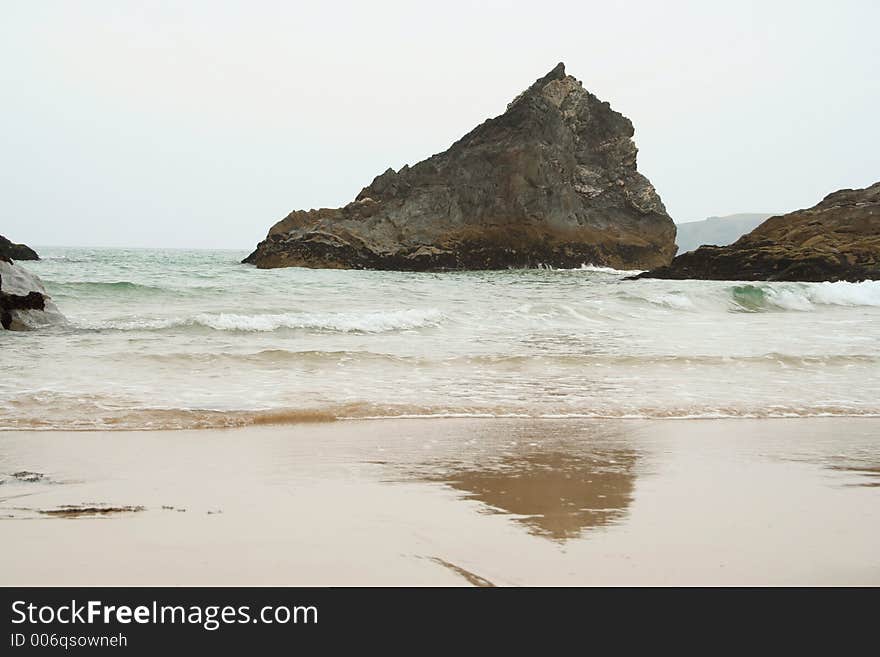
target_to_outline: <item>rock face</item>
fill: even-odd
[[[676,257],[670,265],[642,274],[637,277],[679,279],[799,281],[858,281],[868,279],[880,279],[880,181],[864,189],[845,189],[830,194],[814,207],[771,218],[728,247],[704,246]]]
[[[675,252],[675,227],[651,183],[637,171],[632,122],[587,91],[560,64],[512,101],[504,114],[481,124],[445,151],[411,167],[386,171],[360,192],[353,202],[341,208],[293,212],[270,229],[267,238],[243,261],[264,268],[292,266],[334,268],[404,270],[496,269],[545,265],[568,268],[591,264],[621,268],[649,268],[669,263]]]
[[[678,247],[678,252],[682,253],[693,250],[702,245],[710,245],[725,246],[735,241],[761,224],[772,215],[768,213],[743,213],[731,215],[709,217],[705,220],[683,223],[677,225],[676,243]]]
[[[39,278],[15,264],[10,259],[0,256],[0,328],[8,330],[27,330],[52,324],[63,323],[65,319],[47,294]]]
[[[0,257],[3,257],[14,260],[39,260],[38,254],[31,248],[23,244],[16,244],[0,234]]]

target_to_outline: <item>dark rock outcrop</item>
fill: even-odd
[[[814,207],[771,218],[729,246],[704,246],[676,257],[670,265],[640,274],[637,278],[794,281],[857,281],[880,278],[880,181],[864,189],[845,189],[830,194]]]
[[[269,229],[268,237],[243,261],[264,268],[292,266],[336,268],[403,270],[496,269],[545,265],[570,268],[590,263],[618,268],[649,268],[669,263],[675,252],[675,227],[651,183],[637,171],[632,122],[587,91],[560,64],[512,101],[504,114],[481,124],[444,152],[400,171],[386,170],[344,208],[295,211]]]
[[[38,254],[31,248],[23,244],[17,244],[12,242],[4,236],[0,235],[0,256],[14,260],[39,260]]]
[[[36,276],[13,263],[11,259],[0,255],[0,328],[7,330],[25,330],[54,323],[64,323],[64,318],[46,293],[41,282]]]
[[[4,329],[8,330],[12,327],[13,321],[13,316],[12,311],[17,310],[45,310],[45,298],[41,293],[33,291],[25,295],[6,294],[0,290],[0,325]]]
[[[4,292],[2,288],[2,272],[0,272],[0,327],[7,330],[11,328],[13,321],[13,311],[20,310],[44,310],[45,306],[45,298],[40,292],[32,291],[24,295],[8,293]],[[0,255],[0,261],[4,262],[11,265],[12,263],[10,259]]]

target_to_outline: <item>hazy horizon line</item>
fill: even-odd
[[[33,242],[26,244],[37,250],[42,249],[65,248],[121,249],[144,250],[158,249],[200,251],[249,251],[256,247],[257,242],[250,246],[220,246],[216,247],[194,246],[146,245],[108,244],[53,244]],[[712,215],[699,219],[694,219],[683,221],[677,221],[673,220],[676,226],[685,224],[702,222],[714,218],[725,218],[733,216],[748,214],[778,216],[787,213],[783,212],[770,213],[766,212],[736,212],[723,215]],[[4,235],[13,242],[17,242],[15,238],[0,232],[0,235]]]

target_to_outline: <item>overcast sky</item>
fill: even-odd
[[[876,0],[823,2],[590,2],[381,2],[302,2],[218,1],[159,2],[0,0],[0,234],[36,245],[96,245],[252,248],[274,222],[292,210],[343,205],[385,168],[411,164],[440,151],[484,119],[501,113],[513,97],[560,61],[594,93],[634,121],[640,170],[651,179],[676,222],[738,212],[781,212],[811,205],[836,188],[864,186],[880,179],[880,4]]]

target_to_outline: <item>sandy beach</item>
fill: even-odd
[[[0,585],[595,585],[618,584],[655,585],[878,585],[880,579],[880,418],[760,420],[583,420],[455,419],[349,421],[197,431],[0,432],[0,510],[4,538]]]

